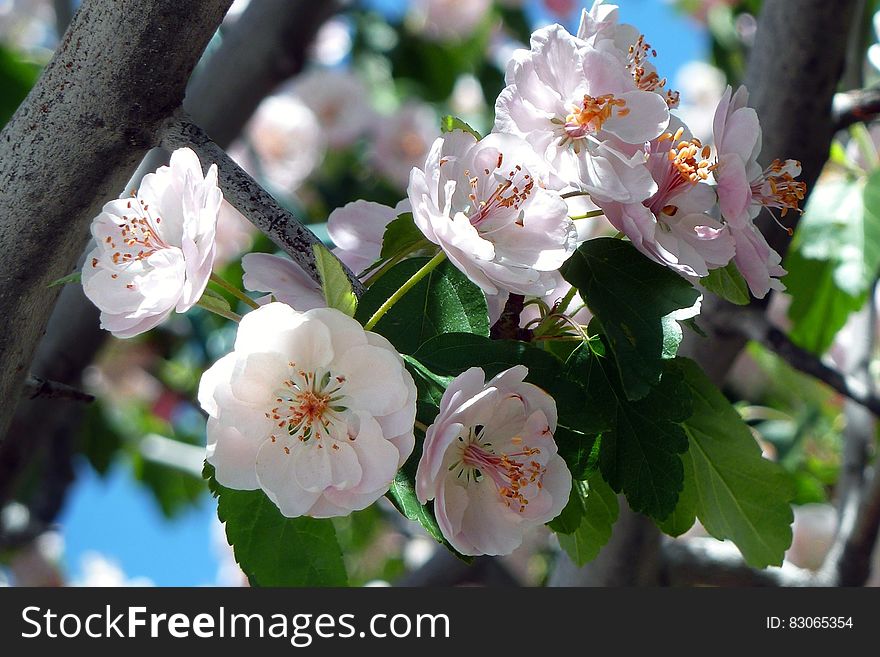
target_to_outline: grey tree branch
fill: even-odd
[[[313,245],[321,244],[320,240],[283,207],[245,171],[230,158],[228,154],[208,137],[202,129],[182,115],[168,124],[162,135],[162,146],[171,149],[188,146],[198,153],[203,163],[216,163],[219,171],[219,184],[227,200],[306,271],[316,283],[320,281],[312,249]],[[342,264],[350,280],[355,294],[359,297],[363,294],[364,288],[358,277]]]
[[[53,58],[26,100],[0,134],[0,253],[0,315],[7,324],[0,331],[0,400],[0,435],[5,435],[16,405],[7,401],[18,399],[34,352],[59,292],[47,284],[69,273],[83,250],[88,223],[106,199],[115,197],[157,136],[168,116],[180,107],[189,75],[232,0],[207,0],[197,3],[182,3],[172,0],[133,2],[113,0],[85,0]]]
[[[817,584],[814,573],[785,562],[782,567],[772,567],[762,570],[755,570],[747,566],[735,546],[712,538],[695,537],[684,540],[664,540],[661,550],[662,558],[661,577],[664,583],[671,586],[728,586],[787,587],[810,586]]]
[[[875,120],[880,114],[880,86],[873,86],[868,88],[845,92],[837,93],[834,97],[832,109],[833,126],[835,131],[839,131],[859,122],[869,122]]]
[[[84,402],[90,402],[94,401],[94,396],[84,392],[73,386],[58,382],[45,379],[31,375],[26,378],[25,385],[25,394],[30,399],[41,397],[49,399],[66,399]]]
[[[250,4],[231,30],[224,34],[222,46],[206,61],[190,83],[183,107],[215,142],[225,148],[235,139],[260,102],[281,83],[299,73],[305,65],[308,48],[321,25],[341,8],[338,0],[262,0]]]
[[[874,395],[868,383],[855,375],[847,374],[827,365],[818,357],[792,342],[785,333],[770,323],[763,312],[756,309],[744,308],[719,313],[706,319],[719,335],[736,334],[747,340],[754,340],[774,352],[794,368],[821,381],[839,393],[865,407],[876,416],[880,416],[880,398]]]

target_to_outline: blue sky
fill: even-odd
[[[78,476],[60,519],[61,530],[65,540],[65,564],[73,577],[79,574],[82,555],[94,550],[118,562],[129,577],[147,577],[158,585],[196,586],[214,583],[219,563],[210,538],[216,508],[213,500],[206,494],[201,504],[172,521],[164,519],[150,494],[133,481],[125,464],[119,463],[102,480],[85,463],[78,468]],[[688,61],[704,58],[706,49],[705,37],[694,22],[677,14],[665,0],[618,0],[623,21],[638,25],[659,54],[655,62],[662,74],[674,79],[677,69]],[[386,14],[399,16],[404,3],[400,0],[368,0],[367,2]],[[530,0],[527,10],[537,25],[553,21],[537,0]],[[576,28],[578,9],[567,26],[572,30]]]

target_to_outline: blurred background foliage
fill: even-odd
[[[492,128],[494,99],[503,86],[505,64],[537,25],[557,20],[574,30],[582,3],[556,0],[438,1],[366,0],[351,3],[324,25],[311,48],[308,69],[265,100],[229,152],[275,196],[326,240],[325,222],[330,211],[359,198],[394,205],[404,197],[409,168],[422,162],[445,114],[458,115],[483,133]],[[122,478],[124,483],[107,487],[124,497],[134,481],[173,529],[175,522],[195,523],[204,535],[215,512],[201,474],[205,420],[194,401],[201,372],[233,345],[234,327],[196,308],[185,316],[175,315],[157,330],[128,341],[109,340],[95,363],[84,374],[84,385],[97,396],[76,433],[77,475],[70,497],[76,498],[80,485],[102,490],[98,479]],[[786,262],[788,293],[773,296],[770,315],[798,344],[847,369],[851,317],[868,312],[876,333],[875,293],[880,254],[880,129],[859,124],[839,134],[826,170],[807,207]],[[752,428],[767,457],[780,461],[797,482],[796,540],[789,559],[809,567],[834,529],[830,506],[841,463],[841,435],[846,425],[843,400],[823,385],[791,368],[755,343],[740,358],[725,390]],[[0,553],[0,580],[35,584],[242,583],[219,531],[186,549],[213,563],[218,575],[182,573],[158,557],[151,566],[127,554],[90,554],[104,543],[67,508],[57,533]],[[705,40],[706,62],[682,62],[670,85],[682,91],[681,113],[699,137],[711,133],[711,115],[725,85],[741,83],[762,0],[623,0],[626,21],[636,23],[651,36],[668,26],[638,19],[648,4],[651,16],[678,12],[673,30],[687,29]],[[427,560],[435,545],[402,517],[376,506],[336,521],[352,584],[395,581]],[[58,41],[58,3],[45,0],[0,0],[0,124],[5,123],[24,97]],[[240,254],[251,251],[274,251],[273,244],[234,217],[218,228],[223,278],[241,284]],[[552,566],[554,548],[549,537],[541,534],[504,562],[521,583],[541,584]],[[877,83],[880,64],[876,14],[880,0],[866,2],[863,42],[858,44],[853,86]],[[21,478],[13,501],[2,510],[7,526],[26,510],[41,486],[39,470]],[[238,0],[205,57],[211,57],[248,3]],[[106,534],[122,531],[113,524],[135,507],[115,506],[116,518],[104,518]],[[76,555],[64,550],[64,542],[79,546]],[[149,540],[162,541],[162,529]]]

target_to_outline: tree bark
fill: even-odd
[[[73,20],[57,52],[32,91],[0,135],[0,253],[0,315],[6,323],[0,335],[0,436],[6,433],[35,349],[59,291],[48,284],[71,272],[83,249],[89,221],[108,198],[116,197],[148,149],[154,145],[159,129],[182,102],[188,78],[233,0],[207,0],[197,3],[181,3],[175,0],[86,0]]]

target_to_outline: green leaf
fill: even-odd
[[[393,306],[378,323],[374,330],[384,336],[402,353],[412,354],[425,342],[435,336],[445,333],[462,331],[481,336],[489,336],[488,312],[484,293],[453,265],[447,261],[441,264],[416,285]],[[428,262],[428,258],[410,258],[396,265],[373,284],[361,298],[355,317],[363,323],[414,274]]]
[[[352,289],[351,283],[340,262],[325,246],[316,244],[313,248],[316,264],[322,283],[322,291],[329,307],[336,309],[354,318],[358,303],[357,298]]]
[[[836,178],[821,183],[813,191],[806,206],[785,265],[790,273],[784,278],[793,302],[788,312],[792,322],[791,338],[799,345],[817,354],[824,353],[850,314],[862,306],[880,267],[880,170],[866,179]]]
[[[626,397],[632,400],[644,398],[659,381],[663,372],[663,360],[674,356],[682,337],[681,328],[671,315],[677,311],[692,307],[700,297],[700,293],[684,279],[668,269],[648,259],[627,242],[611,238],[597,238],[583,243],[560,271],[578,291],[600,323],[615,356]]]
[[[570,533],[562,533],[557,535],[560,545],[576,565],[583,566],[597,556],[602,548],[610,539],[613,527],[619,515],[619,507],[617,498],[614,492],[597,473],[586,482],[575,482],[572,493],[576,492],[578,501],[582,506],[582,517],[576,530]]]
[[[643,399],[636,401],[627,400],[616,368],[609,358],[600,358],[587,349],[580,349],[570,360],[567,372],[582,383],[595,408],[607,410],[610,428],[602,433],[599,450],[599,466],[603,476],[615,491],[624,493],[632,509],[662,520],[675,509],[683,483],[684,474],[680,454],[687,449],[687,437],[678,423],[689,417],[691,410],[690,394],[672,360],[666,361],[660,383]]]
[[[431,536],[441,543],[445,541],[433,513],[425,506],[419,502],[415,492],[413,480],[403,473],[399,472],[392,483],[388,493],[389,497],[401,513],[409,519],[419,522]]]
[[[795,492],[790,478],[780,466],[763,458],[759,447],[748,427],[723,395],[693,361],[681,358],[674,361],[694,397],[693,413],[683,424],[689,440],[689,450],[683,457],[686,472],[685,487],[673,524],[679,534],[688,517],[696,516],[711,535],[720,540],[730,539],[738,547],[747,563],[756,569],[781,564],[792,539],[791,525],[793,518],[790,502]]]
[[[82,276],[82,271],[77,271],[65,276],[60,278],[48,284],[49,288],[61,285],[65,285],[69,283],[77,283],[81,282]]]
[[[231,306],[228,300],[222,295],[211,290],[206,290],[200,298],[199,301],[199,305],[213,312],[231,312]]]
[[[710,270],[709,275],[700,280],[701,285],[720,297],[738,305],[747,305],[750,301],[748,285],[736,267],[735,262],[730,262],[727,266]]]
[[[848,294],[835,285],[833,275],[835,264],[829,261],[809,260],[798,252],[788,254],[785,265],[789,273],[784,279],[792,299],[787,314],[793,323],[789,335],[793,342],[815,354],[823,354],[829,349],[838,332],[846,323],[851,313],[858,311],[867,299],[867,292],[855,297]]]
[[[217,483],[213,475],[213,467],[206,464],[203,476],[208,480],[210,489],[218,501],[218,517],[225,525],[227,539],[233,548],[235,558],[252,586],[346,586],[347,575],[332,521],[328,519],[316,519],[307,517],[285,518],[262,490],[244,491],[228,489]]]
[[[428,243],[424,235],[419,228],[415,225],[412,212],[408,212],[400,215],[388,224],[383,235],[380,259],[385,260],[403,254],[413,252],[422,245],[427,245]]]
[[[475,137],[478,141],[482,138],[480,134],[467,123],[459,118],[451,115],[447,115],[441,118],[441,133],[448,133],[457,130],[461,130],[467,132]]]

